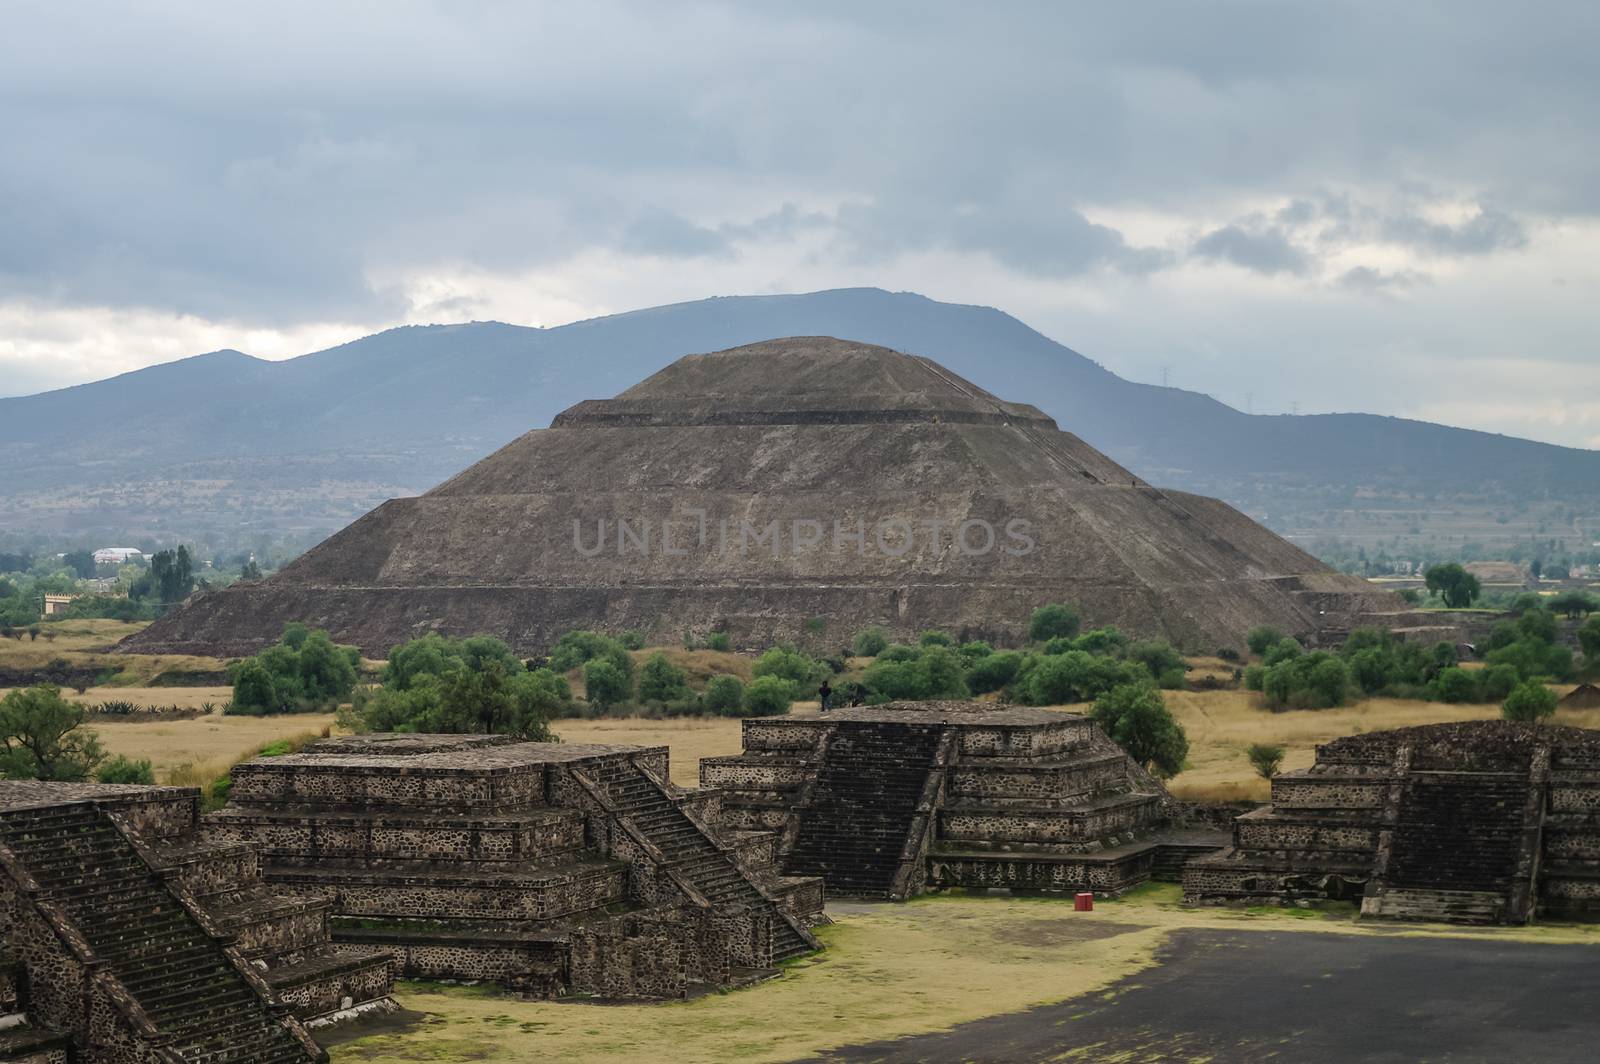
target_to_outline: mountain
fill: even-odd
[[[1195,392],[1129,382],[998,310],[873,289],[845,289],[798,295],[711,298],[540,329],[491,322],[399,328],[279,363],[224,350],[40,395],[0,400],[0,530],[50,530],[160,537],[271,531],[314,536],[331,531],[387,497],[419,493],[581,400],[609,395],[681,357],[790,335],[832,335],[929,357],[998,394],[1025,397],[1069,430],[1151,482],[1215,495],[1254,513],[1297,506],[1424,507],[1426,499],[1515,508],[1528,500],[1600,498],[1600,454],[1404,419],[1359,414],[1251,416]]]

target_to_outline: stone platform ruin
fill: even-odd
[[[1153,878],[1175,880],[1188,858],[1220,848],[1224,835],[1179,827],[1180,805],[1087,716],[973,702],[899,703],[834,711],[815,717],[744,720],[742,755],[701,759],[701,789],[720,789],[723,822],[732,829],[778,832],[778,861],[789,875],[823,876],[830,894],[903,899],[926,890],[952,887],[1117,894]]]
[[[268,1064],[327,1059],[306,1030],[350,1016],[395,1008],[389,993],[396,965],[388,950],[332,945],[327,931],[331,898],[320,892],[285,897],[264,885],[255,849],[206,837],[194,788],[0,781],[0,1006],[10,1018],[0,1037],[3,1058],[45,1061],[215,1061]]]
[[[233,769],[229,805],[206,819],[209,836],[247,844],[263,853],[265,879],[279,892],[334,897],[333,938],[343,947],[392,949],[407,976],[489,979],[540,997],[582,993],[608,998],[685,996],[698,987],[723,987],[820,947],[807,927],[821,916],[821,881],[782,875],[774,865],[774,836],[757,832],[729,833],[720,830],[719,794],[684,792],[669,783],[667,748],[531,743],[498,736],[374,735],[319,740],[297,754],[252,760]]]
[[[1434,725],[1347,737],[1319,746],[1314,766],[1272,778],[1272,804],[1236,818],[1230,849],[1189,863],[1182,875],[1186,900],[1195,903],[1299,904],[1329,899],[1359,901],[1363,917],[1521,924],[1542,916],[1593,919],[1600,915],[1600,732],[1583,729],[1485,721]]]

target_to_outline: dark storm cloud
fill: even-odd
[[[1437,257],[1483,256],[1522,246],[1536,220],[1600,212],[1597,10],[1592,5],[1176,3],[1140,5],[819,4],[339,5],[289,3],[256,9],[213,4],[13,6],[0,49],[0,290],[15,297],[132,306],[275,324],[391,314],[396,294],[375,289],[370,279],[457,261],[506,272],[556,264],[591,250],[710,262],[807,236],[847,264],[931,251],[985,256],[1016,274],[1040,278],[1151,273],[1182,259],[1101,219],[1105,207],[1194,218],[1196,255],[1268,274],[1306,275],[1345,240],[1375,237]],[[1224,223],[1238,202],[1292,201],[1284,218]],[[1453,224],[1423,210],[1427,196],[1488,205]],[[1338,199],[1351,186],[1368,207]]]

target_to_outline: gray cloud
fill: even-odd
[[[1250,230],[1235,224],[1216,229],[1199,238],[1192,247],[1193,254],[1203,258],[1226,261],[1262,274],[1304,274],[1310,269],[1310,261],[1306,254],[1294,245],[1282,230],[1275,228]]]
[[[1480,206],[1474,215],[1458,225],[1431,222],[1416,215],[1405,215],[1385,220],[1383,231],[1387,239],[1415,247],[1432,254],[1445,256],[1478,255],[1524,247],[1529,242],[1525,229],[1518,220],[1500,211]]]
[[[1391,4],[1288,5],[1264,0],[1158,6],[952,3],[663,5],[613,0],[563,7],[406,1],[383,9],[283,0],[271,13],[181,0],[161,5],[12,5],[0,47],[0,303],[141,310],[277,331],[393,320],[420,305],[441,316],[484,305],[471,281],[406,293],[404,278],[462,271],[504,286],[530,274],[562,276],[560,297],[577,306],[621,308],[718,292],[866,282],[1004,304],[1087,346],[1095,336],[1145,352],[1206,343],[1207,317],[1159,290],[1222,264],[1305,283],[1287,287],[1229,275],[1229,296],[1256,317],[1305,315],[1322,300],[1340,305],[1341,336],[1374,347],[1384,329],[1453,352],[1462,319],[1477,314],[1471,333],[1593,358],[1587,321],[1546,326],[1485,305],[1503,278],[1459,279],[1600,216],[1600,66],[1592,62],[1600,7],[1568,0],[1531,11],[1484,0],[1418,0],[1398,19]],[[1596,295],[1568,248],[1539,269],[1574,278],[1563,297],[1577,308]],[[597,293],[565,286],[575,264],[599,259],[624,279]],[[1095,327],[1089,305],[1127,316],[1128,331]],[[678,287],[639,280],[657,270]]]

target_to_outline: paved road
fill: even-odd
[[[1310,932],[1228,932],[1194,930],[1175,932],[1159,956],[1161,964],[1118,983],[1108,993],[962,1025],[948,1032],[843,1048],[818,1059],[831,1062],[911,1062],[1160,1061],[1301,1064],[1437,1061],[1494,1064],[1593,1064],[1600,1056],[1600,947],[1456,939],[1351,936]]]

